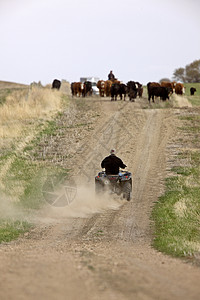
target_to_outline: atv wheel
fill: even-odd
[[[131,183],[129,182],[125,182],[123,188],[123,198],[124,198],[128,201],[130,201],[131,197],[131,191],[132,187],[131,189]]]

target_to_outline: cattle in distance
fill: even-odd
[[[57,79],[54,79],[52,85],[52,89],[55,89],[59,90],[61,86],[61,81]]]

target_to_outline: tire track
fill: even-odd
[[[165,158],[164,154],[167,140],[171,133],[172,127],[169,121],[170,117],[170,113],[163,111],[149,110],[144,112],[145,117],[138,128],[139,135],[136,144],[131,141],[127,144],[127,147],[135,146],[134,153],[134,158],[130,153],[123,158],[124,161],[128,162],[128,166],[132,164],[133,172],[133,191],[132,200],[130,203],[122,202],[123,206],[121,206],[119,211],[108,211],[93,218],[92,227],[88,225],[89,230],[87,232],[88,235],[99,228],[107,234],[103,237],[106,239],[111,239],[115,238],[128,241],[129,240],[135,241],[139,240],[151,242],[151,234],[149,216],[154,201],[156,201],[162,188],[162,181],[165,175]],[[120,135],[123,135],[123,130],[119,130],[116,135],[113,135],[115,141],[120,140]],[[131,120],[129,115],[128,123],[135,127],[135,121]],[[87,229],[87,224],[88,220],[85,225]],[[163,141],[162,135],[165,137]]]

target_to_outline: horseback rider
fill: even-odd
[[[117,175],[119,172],[119,168],[120,168],[124,169],[126,166],[120,158],[115,155],[115,151],[116,150],[112,149],[109,156],[105,157],[101,163],[101,167],[104,168],[107,175]]]

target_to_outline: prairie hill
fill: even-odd
[[[0,81],[0,90],[5,89],[11,89],[22,88],[26,88],[30,85],[28,85],[17,83],[5,81]]]

